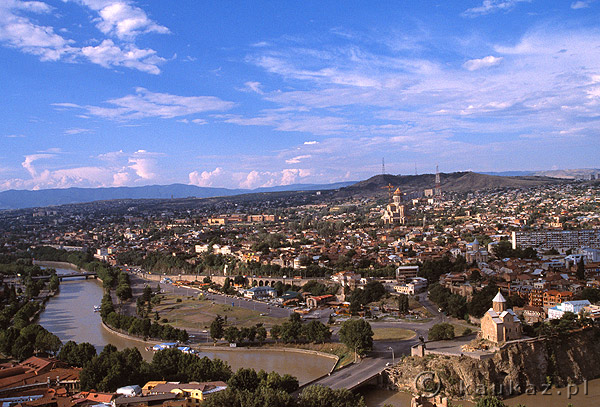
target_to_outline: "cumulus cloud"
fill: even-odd
[[[487,56],[480,59],[474,59],[466,61],[463,65],[466,69],[470,71],[474,71],[479,69],[486,68],[499,65],[503,59],[502,57]]]
[[[203,187],[208,187],[213,186],[213,184],[221,178],[224,172],[221,167],[217,167],[214,171],[203,171],[200,173],[196,171],[189,173],[189,180],[190,184]]]
[[[195,171],[189,173],[189,184],[205,187],[224,187],[250,189],[292,184],[314,174],[311,169],[290,168],[274,171],[265,170],[235,171],[226,170],[221,167],[217,167],[213,170]]]
[[[42,153],[43,154],[36,154],[26,155],[24,160],[21,165],[23,166],[32,177],[36,177],[38,173],[36,169],[33,164],[36,161],[42,159],[51,158],[55,157],[55,155]]]
[[[97,11],[99,16],[96,20],[99,28],[103,33],[124,41],[123,45],[117,44],[110,39],[103,39],[99,44],[80,47],[75,45],[75,41],[58,34],[53,26],[37,24],[28,14],[47,14],[53,9],[44,2],[32,1],[3,0],[0,4],[0,44],[37,56],[43,61],[54,61],[65,60],[71,62],[86,60],[106,68],[123,67],[138,70],[152,74],[160,73],[159,65],[166,61],[152,49],[140,49],[131,42],[137,35],[150,32],[167,33],[168,29],[155,23],[149,19],[144,11],[126,1],[101,1],[89,0],[77,1]]]
[[[48,13],[51,9],[48,5],[42,2],[34,1],[23,2],[15,0],[5,0],[0,3],[0,42],[9,47],[19,49],[26,53],[38,56],[43,61],[55,61],[60,59],[66,54],[73,52],[74,48],[69,44],[73,43],[55,32],[53,27],[40,25],[33,22],[30,18],[26,16],[26,13]]]
[[[155,93],[143,88],[136,88],[135,93],[105,102],[113,107],[95,106],[82,106],[71,103],[56,103],[52,105],[61,108],[77,108],[86,110],[89,115],[115,120],[128,120],[152,117],[166,118],[172,118],[207,112],[228,110],[234,106],[233,102],[224,101],[216,97],[210,96],[181,96],[164,93]],[[202,121],[195,122],[202,119],[195,119],[191,121],[198,124],[203,124]]]
[[[156,51],[149,49],[140,49],[132,45],[127,45],[123,48],[119,47],[111,39],[106,39],[96,46],[89,46],[81,48],[81,54],[90,61],[106,68],[123,66],[129,68],[156,75],[160,73],[159,65],[165,62],[165,59],[156,55]]]
[[[526,2],[530,2],[532,0],[484,0],[482,4],[479,6],[468,9],[464,11],[462,15],[468,17],[474,17],[478,16],[485,15],[497,12],[502,11],[506,12],[511,10],[516,7],[518,3]]]
[[[83,166],[66,162],[68,156],[55,149],[49,149],[50,152],[41,152],[25,155],[21,165],[29,177],[16,178],[0,180],[0,189],[9,189],[14,188],[27,189],[65,188],[74,186],[83,187],[99,187],[120,186],[146,182],[155,180],[159,178],[158,169],[158,161],[163,154],[141,150],[131,153],[120,151],[109,152],[90,158],[98,162]]]
[[[144,180],[151,180],[156,178],[156,166],[157,162],[156,157],[161,155],[157,153],[149,152],[145,150],[138,150],[130,156],[128,160],[129,164],[129,168],[135,171],[135,174]]]
[[[169,33],[169,29],[155,22],[149,18],[145,11],[133,5],[131,1],[95,0],[77,0],[77,2],[86,6],[98,13],[98,17],[95,21],[99,30],[105,34],[114,36],[123,40],[131,40],[140,34],[151,33],[155,33],[164,34]]]

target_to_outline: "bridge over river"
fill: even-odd
[[[58,273],[59,281],[63,281],[63,279],[72,278],[84,278],[86,279],[91,278],[96,279],[97,277],[97,273],[93,272],[73,272],[75,273],[69,273],[59,274]],[[37,280],[48,280],[52,277],[49,275],[45,275],[41,276],[36,276],[32,277],[32,279]]]

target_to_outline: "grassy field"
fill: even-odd
[[[412,338],[415,334],[415,332],[411,330],[399,328],[373,328],[373,334],[374,332],[373,340],[404,340]]]
[[[170,294],[162,295],[161,303],[152,309],[158,312],[160,318],[167,318],[169,324],[179,328],[198,329],[208,329],[217,314],[227,318],[227,325],[231,325],[239,327],[251,326],[261,322],[267,327],[277,324],[283,323],[288,318],[275,318],[267,316],[260,316],[260,312],[239,307],[233,307],[230,305],[213,303],[211,300],[199,299],[195,297],[174,296]],[[179,298],[182,302],[176,302]]]
[[[464,335],[463,334],[466,328],[470,328],[472,332],[476,332],[480,330],[478,327],[474,326],[465,325],[454,323],[450,323],[453,325],[454,329],[455,337],[459,337]]]

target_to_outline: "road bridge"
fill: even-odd
[[[91,278],[96,279],[97,277],[97,273],[91,272],[83,272],[81,273],[80,273],[58,274],[59,281],[63,281],[63,279],[68,278],[84,278],[86,279]],[[32,279],[37,280],[49,280],[51,277],[51,275],[46,275],[42,276],[36,276],[32,277]]]

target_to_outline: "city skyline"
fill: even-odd
[[[437,163],[443,172],[467,170],[484,171],[536,170],[597,167],[600,89],[600,39],[598,1],[480,0],[457,2],[348,2],[341,4],[314,2],[295,4],[262,1],[249,6],[226,1],[210,4],[98,0],[26,1],[8,0],[0,4],[0,79],[3,90],[0,136],[0,190],[124,186],[181,183],[212,187],[249,188],[301,183],[323,183],[364,179],[381,172],[382,156],[389,174],[433,173]]]

